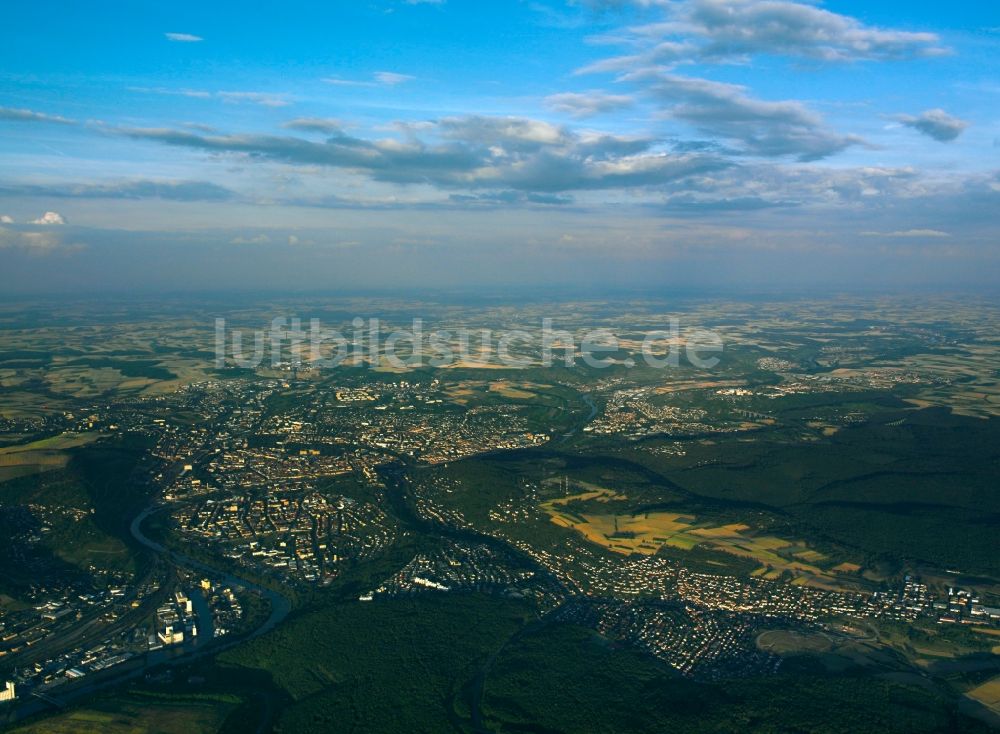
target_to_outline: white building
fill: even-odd
[[[184,633],[183,629],[179,630],[175,630],[172,625],[166,625],[163,631],[158,632],[158,637],[164,645],[180,644],[184,639]]]

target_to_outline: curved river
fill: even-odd
[[[63,684],[47,693],[44,698],[32,696],[18,700],[16,707],[6,711],[6,717],[0,715],[0,727],[42,712],[56,706],[61,707],[82,696],[137,678],[151,668],[159,666],[184,664],[208,654],[215,654],[271,631],[287,617],[291,610],[291,600],[277,592],[169,549],[146,536],[142,529],[143,522],[152,514],[164,508],[160,505],[151,505],[135,517],[130,526],[130,533],[136,541],[152,551],[165,557],[174,564],[197,571],[234,587],[241,587],[255,591],[269,600],[270,612],[266,620],[256,628],[247,634],[209,640],[208,644],[169,648],[153,651],[94,675],[94,679],[83,679],[76,683]]]
[[[170,550],[146,536],[141,527],[146,518],[163,507],[152,505],[139,514],[130,525],[130,532],[135,540],[156,553],[164,555],[174,564],[196,570],[214,578],[222,580],[230,586],[241,586],[254,591],[267,598],[270,605],[270,614],[262,624],[247,635],[240,636],[223,644],[208,646],[208,650],[215,652],[266,633],[282,622],[291,610],[291,603],[289,599],[277,592],[216,568],[178,552]],[[205,653],[205,648],[196,652]]]

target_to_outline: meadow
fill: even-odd
[[[133,691],[98,698],[79,708],[11,729],[12,734],[217,734],[229,715],[241,704],[242,699],[232,694],[219,694],[211,695],[174,692],[168,694]]]

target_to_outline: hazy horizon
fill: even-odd
[[[930,3],[686,1],[483,3],[388,1],[359,4],[262,4],[251,14],[230,3],[68,7],[55,14],[40,4],[11,6],[0,34],[0,288],[7,294],[483,287],[828,289],[993,288],[1000,280],[996,227],[1000,201],[998,93],[994,66],[1000,33],[987,5],[959,2],[945,13]]]

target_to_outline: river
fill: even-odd
[[[284,620],[292,609],[291,601],[279,593],[167,548],[149,538],[142,529],[143,522],[152,514],[163,509],[163,505],[151,505],[136,516],[130,526],[131,535],[138,542],[155,553],[164,556],[175,565],[185,567],[235,587],[241,587],[257,592],[268,599],[270,610],[268,618],[250,633],[229,638],[212,638],[212,625],[199,629],[200,634],[194,643],[149,652],[119,665],[47,691],[45,700],[32,696],[19,700],[7,714],[5,722],[9,724],[43,712],[55,706],[62,707],[83,696],[138,678],[153,667],[183,665],[208,654],[215,654],[269,632]],[[210,612],[201,595],[196,601],[200,619]]]

